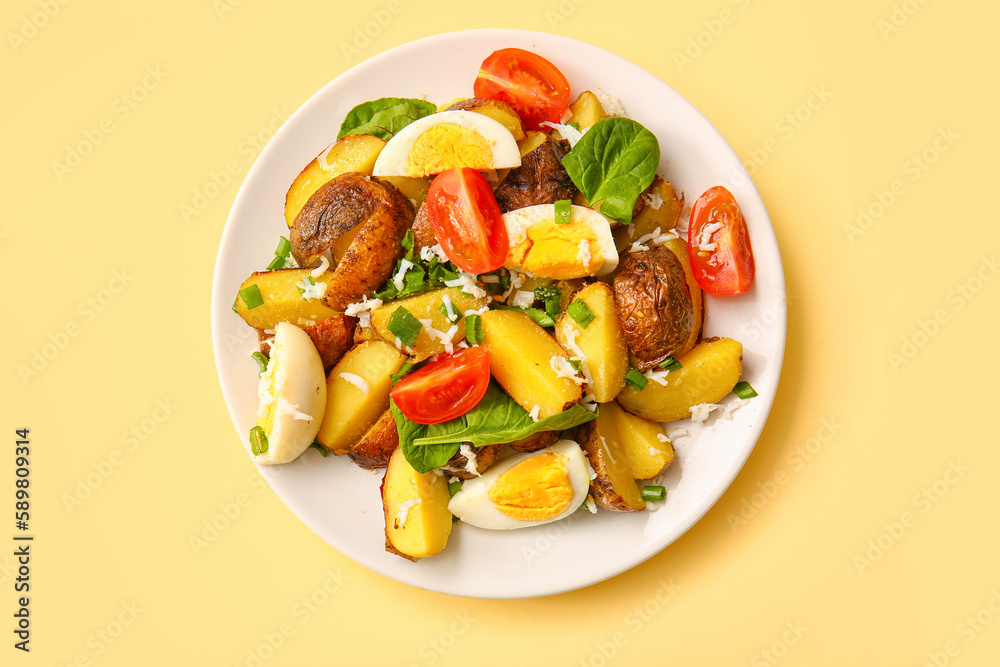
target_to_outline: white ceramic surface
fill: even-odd
[[[744,377],[761,394],[727,421],[714,412],[704,427],[684,421],[669,426],[687,428],[692,436],[675,440],[678,458],[663,477],[668,497],[657,511],[628,514],[578,512],[563,522],[514,531],[488,531],[457,523],[445,552],[414,564],[385,552],[379,486],[382,475],[361,469],[344,457],[322,457],[313,449],[291,465],[259,468],[272,489],[305,524],[337,550],[370,569],[415,587],[457,595],[487,598],[523,598],[560,593],[602,581],[632,567],[661,551],[701,518],[729,486],[748,457],[762,429],[777,388],[785,342],[785,289],[779,250],[765,207],[734,151],[705,117],[668,85],[639,66],[595,46],[559,36],[528,31],[491,29],[450,33],[426,38],[392,49],[354,67],[318,91],[280,129],[260,155],[238,193],[220,242],[212,294],[212,338],[220,383],[236,430],[231,445],[248,449],[247,434],[254,423],[256,409],[257,365],[250,357],[257,337],[231,309],[236,290],[249,274],[268,265],[279,236],[288,234],[283,215],[284,196],[295,175],[335,138],[344,115],[358,103],[385,96],[425,98],[437,104],[470,95],[480,62],[497,48],[520,47],[534,51],[554,62],[569,79],[573,93],[599,89],[620,99],[628,114],[655,133],[661,146],[660,173],[685,194],[688,204],[713,185],[724,184],[735,194],[748,222],[757,268],[755,283],[749,294],[734,298],[709,298],[705,335],[732,336],[744,343]],[[723,549],[727,533],[716,536]]]

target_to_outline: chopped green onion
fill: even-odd
[[[734,386],[733,392],[741,399],[749,399],[758,396],[758,394],[747,381],[740,381]]]
[[[510,274],[505,272],[499,275],[500,285],[501,289],[505,291],[510,289],[511,282]]]
[[[465,318],[466,324],[466,339],[470,344],[475,345],[481,344],[484,338],[481,316],[478,314],[470,314]]]
[[[402,343],[410,348],[416,341],[418,336],[422,330],[422,324],[405,308],[401,306],[395,309],[390,318],[387,324],[387,329],[392,333],[399,338]]]
[[[456,495],[460,491],[462,487],[462,481],[457,481],[455,482],[448,482],[448,488],[449,492],[452,497]]]
[[[397,383],[404,377],[408,374],[415,368],[415,364],[411,363],[409,361],[405,363],[396,373],[390,374],[391,381],[393,386]]]
[[[492,306],[498,310],[506,310],[524,312],[535,322],[540,326],[544,328],[555,326],[555,321],[553,317],[546,312],[536,308],[530,307],[524,308],[497,303]]]
[[[581,130],[581,127],[579,123],[575,121],[570,121],[572,122],[567,123],[567,125],[579,131]]]
[[[635,368],[630,368],[625,377],[625,381],[628,386],[637,391],[642,391],[648,383],[648,379]]]
[[[572,215],[571,208],[572,205],[570,200],[566,199],[562,200],[558,200],[554,203],[555,213],[555,217],[554,222],[561,225],[570,224]]]
[[[309,285],[314,285],[316,284],[315,280],[312,276],[308,276],[304,279]],[[305,290],[297,285],[296,284],[296,288],[299,292],[303,300],[306,300],[305,295]]]
[[[264,300],[259,287],[255,284],[239,290],[238,294],[242,299],[248,309],[252,309],[260,306],[264,304]]]
[[[583,328],[587,328],[596,317],[594,313],[586,303],[581,299],[577,298],[567,307],[567,312],[573,320]]]
[[[281,236],[279,240],[278,244],[274,252],[275,256],[285,258],[289,257],[291,250],[291,245],[287,237]]]
[[[452,523],[456,523],[456,522],[460,521],[459,517],[455,515],[452,515]]]
[[[443,302],[440,307],[440,311],[444,314],[446,319],[452,324],[456,323],[461,320],[463,316],[461,312],[452,303],[452,310],[450,315],[449,311],[446,305]]]
[[[669,371],[674,371],[679,370],[683,366],[673,356],[669,356],[658,364],[659,368],[664,368]]]
[[[271,262],[266,268],[268,271],[280,269],[284,268],[286,260],[286,257],[275,256]]]
[[[578,372],[582,372],[583,368],[583,363],[581,359],[570,358],[569,361],[570,365]]]
[[[237,296],[234,300],[232,307],[233,312],[238,312],[238,303],[239,297]]]
[[[663,501],[666,497],[666,490],[664,486],[652,485],[647,485],[642,488],[641,495],[643,500],[648,502]]]
[[[320,452],[320,453],[324,458],[330,455],[330,451],[318,441],[314,441],[310,446]]]
[[[249,438],[252,453],[256,456],[262,455],[268,451],[268,440],[263,428],[258,425],[250,429]]]
[[[534,293],[535,300],[543,301],[545,312],[554,317],[559,314],[561,302],[561,292],[557,287],[549,285],[535,288]]]
[[[263,373],[266,369],[268,362],[268,358],[262,352],[258,351],[254,351],[251,356],[258,363],[260,367],[259,373]]]
[[[412,250],[414,246],[415,242],[415,238],[412,229],[408,229],[405,234],[401,242],[401,246],[406,250]]]

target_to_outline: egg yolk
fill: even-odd
[[[520,521],[535,521],[555,518],[571,506],[573,495],[573,489],[562,455],[550,452],[531,457],[515,465],[500,475],[489,490],[488,497],[500,513]]]
[[[489,142],[479,133],[455,123],[441,122],[429,128],[418,136],[413,145],[407,158],[406,176],[417,177],[440,173],[452,168],[468,167],[478,170],[493,169],[493,151]]]
[[[535,224],[527,229],[525,238],[511,248],[506,263],[507,268],[517,268],[543,278],[570,279],[595,275],[602,265],[600,248],[593,230],[586,222],[574,220],[568,224],[556,224],[553,220]]]

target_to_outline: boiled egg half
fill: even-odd
[[[267,366],[260,378],[258,389],[259,406],[256,424],[262,428],[267,439],[267,450],[254,457],[255,463],[267,465],[288,463],[306,451],[315,439],[324,415],[326,402],[326,383],[323,365],[319,354],[309,335],[299,327],[287,322],[280,322],[276,326]]]
[[[484,529],[507,530],[544,524],[567,517],[577,510],[587,497],[591,476],[591,469],[584,453],[576,441],[560,440],[553,445],[535,452],[514,455],[500,461],[481,476],[465,481],[460,491],[451,498],[447,509],[464,522]]]
[[[427,177],[454,168],[466,167],[481,171],[518,167],[521,163],[519,148],[511,132],[499,121],[474,111],[455,110],[434,113],[414,121],[395,134],[382,149],[374,165],[373,176]]]
[[[617,267],[619,259],[609,221],[600,213],[587,207],[572,205],[569,224],[555,223],[555,204],[542,204],[513,210],[503,215],[510,243],[510,250],[504,265],[508,268],[521,270],[542,278],[569,279],[609,274]]]

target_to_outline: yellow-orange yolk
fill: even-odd
[[[406,176],[417,177],[432,174],[437,174],[452,168],[467,167],[479,170],[488,170],[493,168],[493,151],[489,142],[479,133],[455,123],[444,122],[436,124],[420,134],[414,142],[407,159]]]
[[[544,278],[569,279],[595,275],[602,265],[602,257],[599,244],[592,228],[586,222],[575,220],[568,224],[556,224],[554,220],[534,224],[525,231],[526,237],[510,249],[505,265],[509,268],[516,268]]]
[[[555,453],[545,453],[528,458],[501,474],[489,490],[488,497],[499,512],[516,520],[533,521],[550,519],[558,516],[571,506],[573,495],[572,485],[562,455]]]

